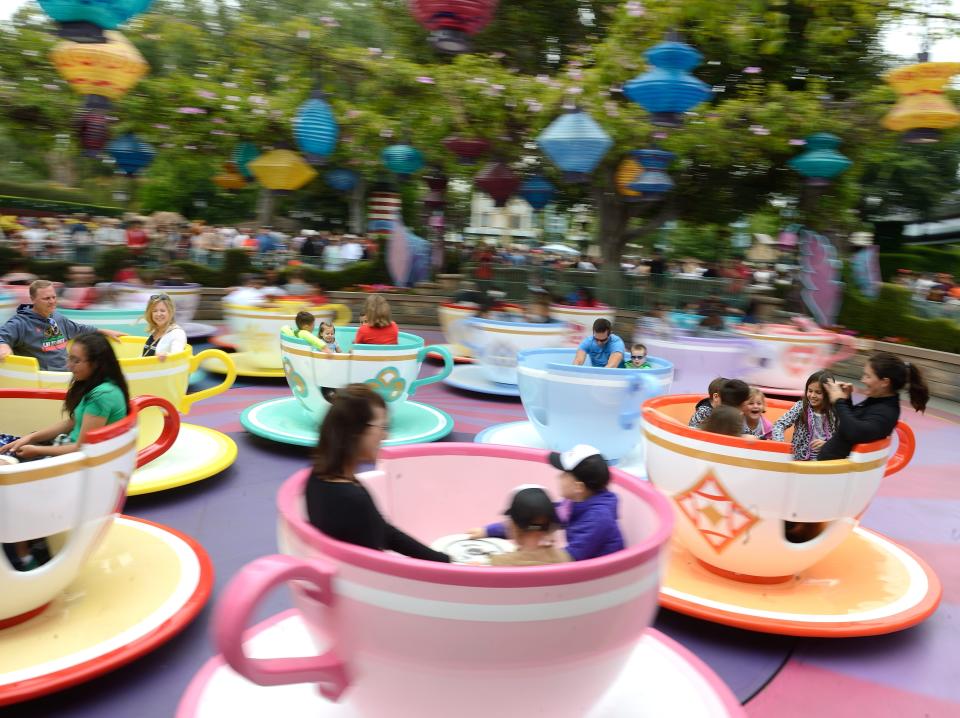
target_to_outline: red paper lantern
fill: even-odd
[[[489,151],[490,147],[490,143],[485,140],[477,138],[467,138],[456,136],[452,136],[443,140],[443,145],[451,152],[455,155],[462,164],[474,164],[481,157]]]
[[[499,0],[410,0],[409,4],[411,12],[417,22],[431,31],[430,42],[438,50],[454,54],[465,52],[469,49],[468,36],[478,32],[491,22]]]
[[[75,130],[81,146],[87,153],[94,154],[105,149],[109,139],[109,128],[110,122],[104,110],[96,108],[84,108],[76,113],[74,120]]]
[[[437,173],[424,177],[424,180],[430,190],[424,200],[424,205],[431,210],[441,210],[446,206],[445,194],[448,183],[448,178],[441,173]]]
[[[475,177],[474,184],[493,198],[497,207],[504,207],[509,199],[518,190],[522,180],[503,162],[488,163]]]

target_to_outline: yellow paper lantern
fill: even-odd
[[[248,169],[264,187],[277,191],[293,191],[298,189],[314,179],[317,175],[316,171],[295,152],[285,149],[271,151],[261,155],[247,165]]]
[[[620,164],[615,175],[615,182],[618,193],[622,196],[636,199],[641,197],[642,193],[636,191],[629,188],[629,185],[635,181],[643,170],[642,166],[634,159],[628,155]]]
[[[892,70],[884,78],[901,97],[897,104],[883,119],[883,126],[891,130],[908,133],[903,139],[908,142],[937,142],[941,130],[960,125],[960,113],[945,96],[945,87],[952,76],[960,71],[960,63],[924,62]]]
[[[107,43],[80,43],[65,41],[58,43],[51,52],[51,59],[60,73],[77,93],[84,95],[99,95],[114,100],[120,98],[139,81],[150,67],[139,52],[120,32],[106,31]]]
[[[213,182],[223,189],[228,190],[238,190],[246,187],[246,179],[237,171],[235,163],[231,162],[224,163],[224,171],[213,177]]]

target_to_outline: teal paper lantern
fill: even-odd
[[[611,138],[590,115],[577,108],[572,108],[559,117],[541,133],[536,141],[542,150],[564,173],[564,178],[568,181],[586,181],[613,143]]]
[[[390,170],[400,176],[406,176],[415,173],[424,166],[424,158],[421,152],[408,144],[398,144],[390,146],[383,150],[382,155],[383,164]]]
[[[105,42],[102,30],[113,30],[132,17],[146,11],[153,0],[38,0],[39,4],[46,14],[60,24],[59,36],[77,42]]]
[[[790,167],[806,178],[806,183],[811,186],[825,186],[851,166],[852,161],[837,150],[841,142],[840,138],[830,133],[816,133],[806,138],[806,151],[788,161]]]
[[[240,142],[234,149],[232,155],[232,159],[241,174],[248,180],[252,178],[253,174],[248,168],[248,164],[260,156],[260,151],[253,143],[247,142]]]

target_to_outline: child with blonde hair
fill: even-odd
[[[379,294],[371,294],[367,299],[364,306],[363,316],[365,320],[358,329],[353,344],[393,345],[398,343],[398,325],[392,321],[390,307],[385,298]]]

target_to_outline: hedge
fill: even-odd
[[[0,246],[0,275],[12,270],[16,266],[21,266],[26,271],[34,273],[41,278],[59,282],[66,281],[68,271],[73,262],[58,260],[45,260],[27,259],[13,248]]]
[[[901,252],[891,253],[881,253],[879,257],[881,276],[888,281],[892,279],[898,269],[908,269],[914,272],[945,272],[955,275],[960,274],[960,251],[953,249],[946,249],[938,247],[916,246],[918,247],[903,247]]]
[[[865,337],[876,338],[895,337],[907,343],[930,349],[960,354],[960,325],[948,319],[928,319],[915,316],[911,301],[911,294],[908,289],[897,285],[882,284],[877,299],[864,298],[849,280],[845,288],[843,302],[838,318],[838,323],[847,328],[855,330]]]

